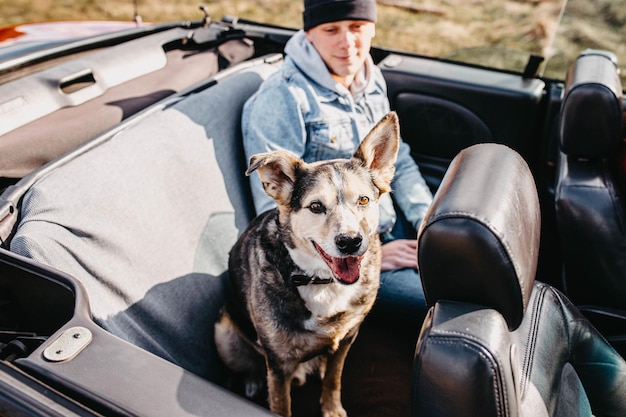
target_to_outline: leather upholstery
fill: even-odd
[[[519,155],[503,145],[483,144],[473,146],[461,152],[452,162],[438,192],[439,197],[432,204],[419,233],[419,263],[427,302],[430,307],[439,299],[458,300],[492,306],[502,314],[510,329],[516,328],[522,320],[523,312],[528,302],[537,266],[536,252],[539,246],[540,226],[539,203],[534,182],[532,176],[519,174],[528,171],[528,166]],[[485,262],[475,262],[482,258]]]
[[[617,69],[616,57],[612,53],[595,50],[587,50],[581,54],[576,63],[569,69],[566,81],[566,88],[561,113],[560,134],[561,148],[565,154],[576,157],[592,159],[614,156],[621,141],[623,111],[621,103],[622,88]]]
[[[561,111],[560,130],[560,148],[555,193],[556,212],[564,263],[564,287],[569,298],[577,305],[587,305],[626,309],[626,227],[623,197],[620,190],[617,169],[618,150],[622,140],[623,109],[622,104],[622,89],[613,54],[597,51],[585,51],[570,69],[566,83],[566,89]]]
[[[626,363],[562,293],[547,284],[534,281],[539,242],[539,207],[531,173],[521,158],[512,150],[502,145],[482,144],[463,150],[453,161],[419,232],[418,256],[423,284],[429,305],[433,305],[422,328],[415,353],[412,415],[418,416],[584,416],[619,416],[626,410]]]

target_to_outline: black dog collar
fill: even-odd
[[[295,273],[291,275],[292,282],[297,286],[302,286],[311,284],[315,285],[324,284],[331,284],[334,280],[332,277],[323,279],[316,276],[311,277],[303,274]]]

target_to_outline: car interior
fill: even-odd
[[[592,318],[603,333],[617,345],[622,346],[626,340],[626,316],[624,310],[626,295],[626,260],[623,255],[626,249],[625,188],[622,157],[623,125],[622,86],[614,70],[616,58],[613,54],[602,51],[588,51],[581,55],[568,74],[559,134],[560,145],[557,162],[557,173],[555,185],[555,200],[558,229],[563,255],[563,283],[569,298],[587,315]]]
[[[486,143],[463,149],[453,161],[420,230],[418,252],[421,275],[428,304],[433,306],[422,329],[416,349],[413,378],[413,415],[444,416],[500,416],[504,415],[549,416],[618,415],[626,406],[623,387],[626,382],[626,363],[604,338],[560,291],[549,285],[535,280],[539,248],[541,215],[534,181],[526,163],[519,154],[500,144]]]
[[[29,395],[51,399],[73,413],[95,412],[104,415],[270,415],[265,399],[244,400],[240,379],[221,364],[213,342],[213,328],[226,294],[228,250],[255,215],[245,171],[240,126],[242,105],[283,62],[282,46],[291,32],[277,28],[247,33],[247,22],[217,22],[194,31],[165,27],[128,42],[90,52],[76,51],[56,66],[21,76],[1,73],[0,96],[17,96],[18,115],[0,136],[0,234],[0,369],[13,377],[10,392],[17,397]],[[612,56],[607,51],[584,51],[563,82],[374,49],[372,54],[387,80],[390,104],[400,117],[402,135],[436,197],[419,232],[419,265],[430,311],[424,323],[391,323],[368,317],[348,357],[343,376],[343,403],[349,415],[508,416],[619,416],[626,407],[626,296],[621,249],[624,244],[623,186],[614,182],[616,152],[624,140],[622,88]],[[319,380],[293,389],[294,416],[319,416]],[[33,101],[18,95],[27,89],[37,95],[36,105],[19,105]],[[593,214],[575,205],[582,201],[594,201]]]

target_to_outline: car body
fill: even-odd
[[[36,36],[43,26],[13,27],[13,33],[26,32],[24,38],[4,36],[0,46],[0,349],[0,415],[178,415],[252,416],[269,415],[262,400],[255,403],[240,397],[236,379],[220,366],[210,340],[224,290],[226,252],[253,215],[238,132],[242,103],[283,60],[283,46],[296,30],[286,27],[226,17],[219,21],[204,20],[155,24],[119,23],[102,24],[56,23],[63,36]],[[463,150],[479,143],[499,143],[522,155],[534,177],[541,210],[541,240],[536,278],[568,294],[564,250],[556,203],[562,110],[568,69],[582,53],[611,61],[624,51],[599,51],[596,43],[579,47],[573,56],[550,52],[555,63],[542,66],[541,50],[560,47],[558,41],[522,53],[495,48],[504,61],[486,61],[484,50],[472,46],[436,57],[376,45],[371,54],[386,78],[391,105],[400,117],[402,135],[433,192],[437,192],[452,160]],[[414,393],[411,378],[419,324],[366,322],[346,364],[343,401],[350,415],[409,415]],[[571,299],[621,355],[626,354],[626,302],[588,304]],[[294,391],[294,415],[318,415],[318,385],[314,382]],[[165,337],[151,334],[150,325],[167,333]],[[619,287],[626,277],[613,275]],[[569,17],[557,7],[559,20]]]

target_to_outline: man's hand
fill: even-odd
[[[382,246],[382,261],[381,270],[383,271],[407,268],[411,268],[418,269],[417,258],[417,240],[409,239],[399,239],[388,242]]]

